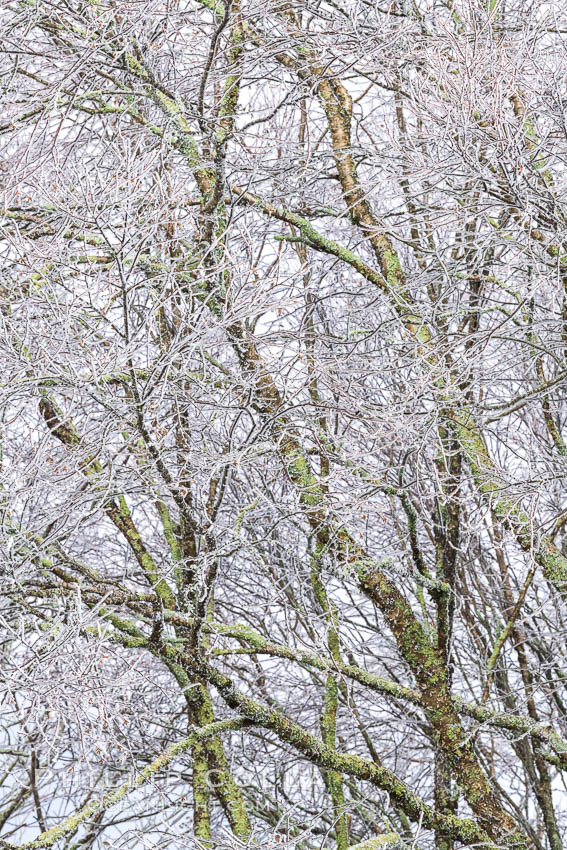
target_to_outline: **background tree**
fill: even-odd
[[[561,849],[566,831],[566,456],[567,305],[565,4],[506,0],[463,0],[392,2],[159,0],[9,0],[2,9],[2,215],[0,291],[2,387],[2,718],[0,844],[4,847],[213,847],[281,842],[299,848],[395,847]]]

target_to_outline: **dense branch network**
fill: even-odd
[[[235,847],[286,844],[295,848],[509,848],[561,850],[565,839],[564,771],[567,765],[564,616],[567,573],[564,428],[567,337],[564,80],[564,5],[475,0],[376,4],[296,3],[197,0],[130,3],[9,2],[2,12],[3,139],[0,298],[2,370],[1,499],[4,573],[2,607],[3,724],[0,837],[2,847]]]

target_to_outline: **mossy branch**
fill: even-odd
[[[391,771],[353,754],[339,753],[274,709],[267,707],[238,691],[230,679],[210,665],[178,654],[179,661],[192,668],[197,665],[200,673],[219,690],[228,705],[246,717],[254,724],[271,730],[284,742],[288,743],[319,767],[358,777],[387,792],[394,804],[403,810],[412,821],[421,822],[428,828],[437,828],[447,835],[467,843],[484,842],[487,848],[495,848],[486,832],[472,820],[437,813],[427,805],[401,780]]]
[[[124,496],[120,494],[117,499],[107,498],[104,503],[104,511],[124,537],[129,545],[144,574],[166,607],[174,607],[175,598],[165,579],[160,573],[152,557],[148,551],[134,522]],[[76,449],[82,444],[82,440],[73,423],[64,416],[52,398],[43,392],[40,402],[40,411],[51,433],[69,449]],[[96,488],[100,487],[98,479],[103,468],[98,460],[90,455],[80,460],[79,466],[90,484]]]
[[[250,720],[245,717],[238,717],[216,722],[195,731],[180,741],[169,747],[133,778],[124,783],[117,789],[106,794],[99,800],[92,800],[79,810],[66,818],[58,825],[44,832],[32,841],[17,845],[4,841],[1,846],[9,850],[36,850],[51,846],[61,839],[73,832],[82,824],[98,813],[109,810],[124,799],[130,792],[139,788],[155,776],[174,759],[199,742],[227,731],[234,731],[250,725]]]
[[[567,559],[547,535],[536,538],[530,517],[517,503],[505,495],[507,486],[494,464],[485,441],[470,412],[466,408],[454,412],[450,420],[450,425],[460,442],[478,490],[488,500],[495,515],[502,524],[513,531],[522,549],[533,556],[534,560],[542,567],[545,577],[560,591],[567,591]]]

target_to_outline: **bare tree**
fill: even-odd
[[[218,848],[284,844],[297,848],[509,848],[561,850],[567,832],[566,479],[567,279],[566,5],[528,0],[306,0],[296,3],[273,0],[7,0],[2,9],[1,331],[2,705],[0,847]]]

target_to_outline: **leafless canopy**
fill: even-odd
[[[0,847],[61,850],[288,846],[300,850],[366,848],[562,850],[567,838],[567,496],[567,3],[513,0],[6,0],[0,12],[2,89],[0,191],[1,640]]]

